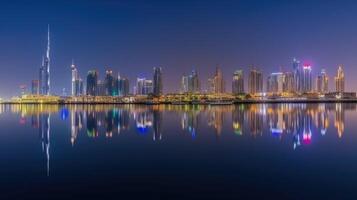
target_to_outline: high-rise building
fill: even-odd
[[[105,81],[104,80],[105,88],[105,95],[109,96],[113,96],[117,93],[114,90],[114,85],[115,81],[114,79],[112,70],[106,70]]]
[[[86,90],[86,94],[91,96],[95,96],[97,95],[98,85],[97,87],[98,81],[98,74],[96,70],[92,70],[88,72],[87,77]]]
[[[107,89],[106,86],[105,81],[98,80],[97,83],[97,95],[100,96],[106,96]]]
[[[200,91],[200,83],[197,72],[194,70],[193,70],[190,75],[183,75],[181,79],[181,92],[184,93],[199,93]]]
[[[152,94],[153,90],[153,82],[152,80],[148,80],[144,78],[139,78],[137,79],[136,90],[136,94],[139,95],[147,95]]]
[[[79,96],[83,94],[83,82],[79,75],[78,70],[76,67],[76,66],[72,60],[71,68],[71,72],[72,76],[71,81],[71,95],[74,96]]]
[[[49,95],[50,93],[50,30],[48,25],[47,43],[47,47],[45,56],[43,58],[42,66],[40,67],[39,74],[40,92],[43,95]]]
[[[317,76],[316,83],[316,91],[319,93],[327,93],[328,91],[328,77],[326,72],[325,69],[322,69],[320,74]]]
[[[208,80],[210,87],[209,91],[213,93],[220,94],[225,92],[225,86],[223,78],[222,72],[219,67],[216,67],[215,75],[210,79]]]
[[[256,69],[252,69],[249,74],[248,81],[248,90],[250,94],[255,94],[264,92],[263,91],[263,76],[262,72]]]
[[[232,88],[232,93],[235,94],[243,94],[244,92],[244,77],[243,70],[239,70],[235,71],[233,75]]]
[[[267,92],[276,94],[280,94],[284,92],[284,85],[285,77],[284,73],[280,72],[276,72],[278,73],[272,73],[268,76],[267,83]]]
[[[75,91],[74,96],[79,96],[84,94],[83,80],[82,79],[79,79],[75,80]]]
[[[31,93],[34,95],[39,95],[40,93],[40,81],[38,80],[32,80],[31,87],[32,85],[31,89]]]
[[[300,61],[295,58],[293,60],[293,70],[294,82],[294,86],[293,91],[296,92],[301,92],[302,88],[301,86],[302,80],[302,71],[300,63]]]
[[[76,67],[73,61],[72,60],[71,69],[71,73],[72,77],[71,78],[71,92],[72,96],[75,96],[76,94],[76,81],[78,78],[78,72]]]
[[[312,91],[312,69],[310,65],[304,65],[303,68],[301,79],[302,79],[301,84],[301,88],[302,88],[301,92],[304,93],[308,93]]]
[[[121,96],[125,96],[129,95],[129,80],[126,78],[118,76],[117,82],[118,84],[118,95]]]
[[[200,86],[200,82],[197,71],[196,70],[192,70],[192,71],[188,78],[188,89],[190,93],[199,93],[201,89]]]
[[[185,75],[183,75],[181,79],[181,92],[184,93],[188,93],[189,91],[189,76]]]
[[[162,95],[163,86],[162,79],[162,68],[160,67],[154,67],[153,82],[153,93],[155,96],[159,96]]]
[[[338,66],[337,74],[335,78],[335,80],[336,92],[340,92],[341,93],[345,91],[345,83],[344,72],[342,66]]]
[[[284,75],[284,82],[283,91],[287,93],[294,93],[295,91],[295,84],[294,73],[292,72],[285,72]]]

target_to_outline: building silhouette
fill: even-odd
[[[345,91],[345,83],[344,72],[342,66],[338,66],[337,74],[335,78],[335,80],[336,92],[340,92],[341,93]]]
[[[86,90],[86,94],[91,96],[95,96],[97,95],[98,85],[97,86],[98,82],[98,72],[96,70],[92,70],[88,72],[87,77]]]
[[[154,67],[153,82],[153,95],[158,96],[162,95],[163,91],[162,74],[162,68],[160,67]]]
[[[243,70],[238,70],[236,71],[235,71],[233,75],[232,86],[232,93],[236,95],[239,94],[243,94],[244,92],[244,77]]]
[[[250,94],[255,94],[264,92],[263,91],[263,76],[262,72],[256,69],[251,69],[249,74],[248,81],[248,90]]]
[[[50,93],[50,30],[48,25],[47,42],[47,47],[45,56],[43,58],[42,65],[40,68],[39,73],[40,89],[40,93],[43,95],[49,95]]]

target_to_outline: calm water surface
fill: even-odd
[[[77,105],[69,106],[1,105],[0,110],[0,177],[1,199],[77,199],[81,198],[112,199],[132,199],[140,197],[144,199],[185,199],[189,198],[202,199],[236,199],[237,197],[266,199],[272,197],[298,199],[357,199],[357,104],[253,104],[251,105],[219,106],[177,106],[169,105],[151,106],[129,105]]]

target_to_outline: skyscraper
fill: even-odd
[[[240,94],[244,93],[244,75],[242,70],[239,70],[235,71],[233,75],[232,86],[232,93],[235,94]]]
[[[97,94],[98,87],[97,86],[98,78],[98,74],[96,70],[92,70],[88,72],[87,76],[86,93],[88,95],[92,96],[96,96]]]
[[[209,84],[210,92],[218,94],[226,92],[225,91],[225,86],[223,78],[222,72],[219,67],[216,67],[216,70],[214,76],[210,79],[208,80]]]
[[[43,59],[42,65],[40,68],[39,74],[40,88],[40,93],[43,95],[49,95],[50,93],[50,30],[48,25],[47,43],[47,46],[46,53]]]
[[[84,94],[83,90],[84,90],[83,84],[83,80],[79,78],[80,79],[75,80],[75,85],[74,83],[75,87],[75,91],[74,96],[79,96]]]
[[[71,69],[71,76],[72,74],[71,83],[71,92],[72,96],[75,96],[76,90],[75,92],[76,86],[76,81],[78,78],[78,73],[75,65],[73,61],[72,60]]]
[[[201,89],[200,86],[200,82],[197,71],[196,70],[192,70],[192,71],[188,78],[188,89],[190,93],[199,93]]]
[[[39,80],[32,80],[31,87],[32,85],[31,89],[31,93],[34,95],[39,95],[40,93],[40,85]]]
[[[325,69],[322,69],[320,74],[317,76],[316,83],[316,91],[319,93],[327,93],[328,91],[328,77],[326,72]]]
[[[285,77],[284,73],[280,72],[276,72],[278,73],[272,73],[268,76],[267,83],[267,92],[276,94],[280,94],[284,92],[284,85]]]
[[[256,69],[251,69],[250,74],[249,72],[248,85],[249,90],[248,88],[250,94],[262,93],[263,91],[263,77],[262,72]]]
[[[295,90],[295,86],[294,73],[292,72],[284,72],[284,82],[283,91],[287,93],[292,93],[296,92]]]
[[[188,93],[189,91],[189,76],[185,75],[183,75],[181,79],[181,92],[184,93]]]
[[[153,84],[153,94],[156,96],[158,96],[162,95],[163,86],[162,81],[162,68],[160,67],[154,67]]]
[[[303,68],[301,79],[301,88],[302,88],[301,92],[303,93],[307,93],[312,91],[312,69],[310,65],[304,65]]]
[[[293,60],[293,70],[294,82],[294,86],[293,91],[296,92],[301,92],[302,88],[301,85],[302,79],[301,77],[302,73],[301,64],[300,66],[300,61],[295,58]]]
[[[335,80],[336,92],[340,92],[341,93],[345,91],[345,85],[344,72],[342,66],[338,66],[337,74],[335,78]]]
[[[153,90],[153,82],[152,80],[148,80],[144,78],[138,78],[137,81],[136,90],[136,94],[139,95],[147,95],[152,94]]]
[[[115,83],[112,70],[106,70],[105,80],[104,83],[105,91],[105,95],[110,96],[111,96],[115,95],[114,88],[114,81]]]
[[[118,95],[121,96],[125,96],[129,95],[129,80],[127,78],[118,76],[117,82],[118,86]]]
[[[97,90],[96,95],[101,96],[106,96],[106,90],[107,92],[106,87],[105,81],[99,80],[97,82]]]
[[[181,92],[184,93],[199,93],[200,91],[200,84],[197,71],[193,70],[192,71],[190,75],[183,75],[181,79]]]

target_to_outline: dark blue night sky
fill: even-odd
[[[151,78],[153,66],[162,66],[164,71],[164,92],[178,91],[181,74],[190,72],[194,68],[198,70],[203,85],[213,72],[216,65],[220,64],[224,72],[227,88],[230,92],[230,81],[234,70],[243,68],[246,72],[252,64],[263,70],[265,77],[269,73],[281,69],[290,70],[293,57],[312,64],[314,74],[318,73],[322,68],[326,68],[330,78],[330,87],[333,88],[333,77],[336,73],[338,63],[342,64],[346,72],[346,85],[348,90],[356,91],[357,61],[357,1],[319,1],[315,0],[305,1],[273,1],[263,0],[231,1],[133,1],[68,1],[0,1],[0,69],[0,97],[9,97],[20,94],[19,84],[30,85],[31,79],[37,79],[42,57],[45,51],[47,24],[51,26],[51,91],[61,94],[62,88],[70,89],[70,65],[73,57],[83,79],[89,69],[97,68],[102,79],[105,69],[109,68],[129,78],[132,84],[137,76]]]

